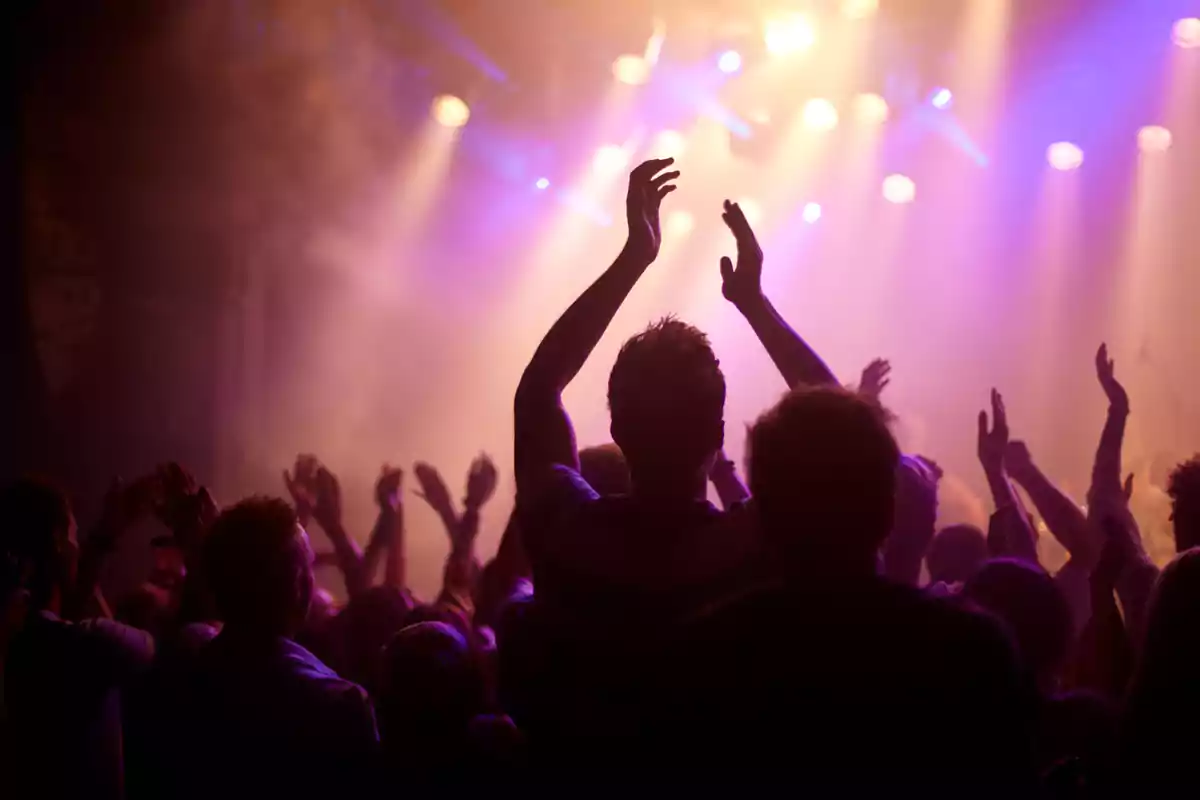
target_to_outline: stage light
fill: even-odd
[[[646,83],[650,74],[650,65],[642,55],[626,54],[618,57],[613,63],[612,69],[614,76],[619,82],[629,85],[640,85]]]
[[[1164,152],[1170,148],[1172,141],[1172,134],[1167,128],[1156,125],[1142,127],[1138,133],[1138,145],[1140,150],[1145,153],[1158,152]]]
[[[803,120],[805,125],[811,129],[819,131],[829,131],[837,126],[839,119],[837,109],[830,101],[820,98],[813,98],[806,103],[803,110]]]
[[[943,110],[949,107],[953,100],[953,96],[950,90],[945,88],[939,88],[933,94],[931,98],[931,102],[934,107]]]
[[[822,209],[819,203],[809,202],[803,207],[802,217],[805,222],[809,224],[813,224],[821,218],[822,214]]]
[[[1054,169],[1062,171],[1068,171],[1076,169],[1083,163],[1084,158],[1082,150],[1075,144],[1068,142],[1058,142],[1051,145],[1047,150],[1047,160]]]
[[[842,0],[841,7],[841,11],[844,16],[849,19],[863,19],[871,16],[877,12],[879,7],[879,0]]]
[[[543,177],[536,180],[535,187],[540,190],[543,190],[549,187],[550,182],[547,178]]]
[[[816,33],[809,19],[802,14],[788,13],[767,20],[764,29],[764,40],[769,53],[776,56],[781,56],[808,51],[816,41]]]
[[[655,138],[652,156],[658,158],[678,158],[686,148],[686,139],[679,131],[668,129],[659,132]]]
[[[441,125],[450,128],[459,128],[464,126],[470,118],[470,112],[468,106],[462,99],[452,95],[443,95],[436,97],[431,108],[434,119]]]
[[[915,198],[915,184],[910,178],[901,174],[892,174],[885,178],[882,187],[883,196],[887,201],[897,204],[905,204],[913,202]]]
[[[749,113],[748,117],[750,121],[757,125],[768,125],[771,120],[770,112],[764,108],[757,108]]]
[[[682,236],[692,231],[695,223],[692,215],[685,210],[675,210],[667,217],[665,225],[667,234],[675,236]]]
[[[740,54],[736,51],[732,50],[728,50],[721,54],[718,60],[718,68],[721,72],[729,74],[735,73],[741,68],[742,62]]]
[[[741,209],[746,219],[752,226],[761,221],[762,215],[761,207],[755,200],[748,198],[744,198],[736,202]]]
[[[1200,18],[1184,18],[1175,23],[1173,30],[1173,40],[1179,47],[1187,49],[1200,48]]]
[[[618,145],[606,145],[599,148],[593,158],[592,166],[595,171],[603,174],[610,175],[620,172],[627,166],[629,157],[624,148]]]
[[[861,122],[867,124],[881,124],[887,120],[889,113],[889,108],[887,102],[882,96],[872,93],[858,94],[854,101],[854,109],[856,118]]]

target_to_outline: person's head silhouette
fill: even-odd
[[[725,380],[707,337],[696,328],[668,317],[628,340],[621,349],[610,374],[608,392],[612,437],[627,459],[634,494],[702,495],[708,470],[724,439]]]
[[[876,569],[876,553],[892,528],[897,465],[901,454],[889,427],[887,413],[874,401],[842,388],[797,389],[787,395],[753,425],[748,442],[750,488],[764,534],[783,558],[785,569],[805,571],[815,569],[829,575],[868,574]]]

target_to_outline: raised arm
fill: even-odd
[[[836,377],[815,352],[781,317],[762,291],[761,282],[763,253],[754,233],[739,205],[726,200],[722,217],[734,236],[737,246],[737,264],[727,257],[721,257],[720,265],[724,296],[743,314],[788,386],[837,384]]]
[[[1068,552],[1073,560],[1080,562],[1090,570],[1098,558],[1102,544],[1097,537],[1097,531],[1089,523],[1083,510],[1060,490],[1035,464],[1026,444],[1020,441],[1010,441],[1006,450],[1005,463],[1008,474],[1026,491],[1040,516],[1053,536]]]
[[[1024,512],[1006,471],[1005,454],[1009,439],[1009,432],[1005,407],[1000,393],[994,389],[991,393],[992,425],[990,429],[987,411],[981,411],[978,418],[978,435],[977,450],[996,508],[989,525],[988,539],[991,555],[1014,557],[1037,563],[1036,533]]]
[[[1145,609],[1158,572],[1145,551],[1137,524],[1128,507],[1129,498],[1132,491],[1132,475],[1123,482],[1121,478],[1121,453],[1126,422],[1130,411],[1130,402],[1127,392],[1115,376],[1114,362],[1108,355],[1106,345],[1102,344],[1096,354],[1095,363],[1098,380],[1109,402],[1108,412],[1095,457],[1088,497],[1088,516],[1094,525],[1100,526],[1103,520],[1115,532],[1115,525],[1123,532],[1131,554],[1115,586],[1125,614],[1126,625],[1134,641],[1138,641]]]
[[[362,571],[365,583],[369,585],[373,583],[379,559],[386,555],[384,585],[402,590],[406,589],[406,550],[403,507],[401,486],[404,472],[385,463],[375,486],[375,498],[379,511],[373,533],[362,558]]]
[[[628,237],[625,246],[614,262],[560,317],[545,336],[523,374],[515,397],[515,457],[518,494],[530,489],[555,464],[579,467],[573,429],[561,401],[561,393],[582,367],[634,285],[657,256],[661,242],[659,211],[663,198],[676,187],[669,182],[679,176],[678,172],[662,172],[674,159],[645,161],[631,172],[626,202]]]
[[[348,597],[353,598],[361,594],[369,585],[368,577],[364,570],[363,557],[356,542],[346,532],[343,525],[340,485],[335,475],[311,456],[303,455],[298,457],[294,473],[284,472],[285,483],[295,502],[299,518],[307,511],[324,531],[333,546],[338,566],[343,575]]]
[[[475,542],[479,531],[481,507],[493,496],[498,480],[498,474],[493,461],[486,454],[482,454],[472,462],[468,476],[466,494],[464,498],[464,510],[453,536],[451,550],[445,566],[442,596],[445,601],[453,602],[469,614],[473,612],[473,593],[481,569],[475,557]]]
[[[1121,458],[1123,439],[1130,408],[1128,395],[1121,383],[1115,378],[1114,361],[1108,357],[1106,345],[1102,343],[1096,354],[1095,361],[1097,376],[1109,402],[1108,412],[1094,460],[1088,500],[1089,506],[1111,500],[1123,494],[1121,470]]]

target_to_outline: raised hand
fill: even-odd
[[[414,474],[420,488],[416,492],[417,496],[426,501],[438,514],[444,518],[455,516],[451,495],[442,477],[435,467],[423,462],[419,462],[414,465]]]
[[[394,510],[401,505],[401,486],[403,475],[402,470],[386,464],[381,469],[381,473],[375,487],[375,499],[380,508]]]
[[[1004,456],[1004,464],[1010,475],[1020,483],[1024,483],[1023,478],[1031,474],[1036,469],[1030,452],[1026,444],[1019,440],[1013,440],[1007,444]]]
[[[1129,400],[1127,392],[1119,381],[1115,377],[1113,360],[1109,358],[1106,344],[1101,344],[1095,356],[1095,362],[1098,379],[1109,401],[1110,405],[1120,410],[1129,411]]]
[[[626,204],[628,231],[627,250],[645,264],[653,262],[657,256],[661,245],[660,207],[664,197],[677,187],[670,182],[679,177],[679,171],[662,172],[674,162],[674,158],[647,160],[633,170],[630,176]]]
[[[998,473],[1004,470],[1005,455],[1009,440],[1009,431],[1005,409],[1002,397],[997,390],[992,389],[991,395],[992,415],[992,426],[990,430],[987,411],[980,411],[978,419],[978,456],[985,471]]]
[[[761,280],[763,261],[763,253],[754,233],[742,210],[738,204],[725,200],[722,218],[733,234],[737,245],[737,265],[727,256],[721,258],[720,267],[723,284],[722,291],[726,299],[737,307],[762,297]]]
[[[295,464],[292,471],[284,470],[283,477],[284,483],[293,501],[301,525],[307,525],[313,516],[316,504],[315,489],[315,478],[319,463],[315,456],[305,454],[297,455]]]
[[[315,502],[313,509],[313,516],[327,533],[336,529],[340,529],[342,521],[342,509],[340,485],[335,475],[324,466],[319,466],[316,471],[312,486]]]
[[[859,393],[877,400],[890,381],[890,375],[891,367],[890,362],[884,359],[877,358],[868,364],[863,370],[859,386]]]
[[[468,474],[467,489],[464,503],[467,508],[478,509],[488,501],[494,493],[498,482],[498,474],[495,464],[487,454],[480,454],[472,463]]]

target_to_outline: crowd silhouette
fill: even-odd
[[[1160,573],[1146,553],[1129,502],[1137,487],[1121,473],[1122,437],[1132,406],[1104,346],[1096,354],[1096,374],[1109,406],[1084,510],[1059,489],[1012,434],[999,391],[978,419],[978,456],[995,508],[985,531],[969,525],[936,526],[941,467],[929,458],[901,453],[881,398],[891,375],[887,361],[868,364],[856,388],[846,388],[761,291],[764,254],[737,203],[723,205],[737,255],[719,262],[723,296],[750,326],[782,377],[783,397],[749,428],[745,477],[724,454],[726,379],[705,333],[672,317],[652,324],[621,347],[607,384],[612,443],[580,450],[561,397],[660,248],[659,208],[680,174],[666,159],[643,162],[630,175],[626,207],[629,239],[616,259],[552,326],[525,369],[514,400],[515,507],[495,555],[482,564],[475,551],[481,511],[496,491],[499,470],[485,455],[471,465],[460,509],[438,469],[417,463],[411,477],[444,526],[451,545],[438,597],[421,602],[406,587],[403,471],[385,464],[375,487],[378,518],[363,548],[344,528],[339,480],[315,456],[301,455],[283,477],[288,499],[250,496],[220,511],[208,491],[176,463],[110,490],[95,528],[79,538],[70,502],[54,484],[33,477],[13,481],[0,496],[0,664],[3,670],[0,740],[5,797],[345,796],[462,787],[562,790],[630,786],[781,786],[827,792],[889,787],[1008,796],[1092,797],[1118,791],[1183,790],[1197,782],[1190,760],[1200,740],[1200,457],[1176,466],[1168,484],[1178,556]],[[105,559],[134,522],[153,513],[170,533],[153,540],[153,568],[138,590],[110,606],[96,586]],[[1038,561],[1038,518],[1070,556],[1053,575]],[[346,584],[344,608],[313,583],[316,563],[335,564]],[[317,525],[334,545],[331,554],[314,554],[305,529]]]

